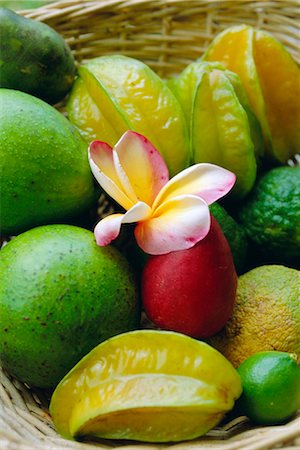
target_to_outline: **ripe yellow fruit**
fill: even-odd
[[[274,350],[284,352],[288,352],[296,354],[299,361],[300,355],[300,312],[299,301],[300,271],[280,265],[267,265],[258,267],[239,277],[236,300],[232,316],[222,331],[210,339],[209,343],[217,349],[237,367],[246,359],[257,352]]]
[[[92,59],[86,64],[79,67],[78,76],[72,88],[67,104],[68,118],[80,131],[84,138],[89,142],[94,139],[99,139],[113,146],[124,132],[131,129],[147,137],[163,157],[172,176],[184,169],[189,164],[190,156],[188,131],[182,109],[178,101],[172,92],[160,77],[153,72],[147,65],[138,60],[120,55],[110,55]]]
[[[205,61],[217,61],[223,63],[226,68],[236,73],[240,77],[248,96],[250,105],[261,125],[265,140],[266,150],[270,159],[283,164],[290,158],[299,151],[300,135],[300,129],[298,125],[300,120],[300,104],[299,99],[300,71],[297,64],[282,44],[270,34],[262,30],[258,30],[246,25],[238,25],[226,29],[216,37],[208,48],[204,56]]]
[[[234,402],[241,394],[241,383],[238,373],[222,355],[207,344],[178,333],[153,330],[138,330],[116,336],[97,346],[73,368],[57,387],[51,400],[50,411],[57,430],[65,437],[70,439],[85,436],[94,436],[104,438],[141,440],[153,442],[176,441],[198,437],[206,432],[220,421],[226,412],[233,408]]]

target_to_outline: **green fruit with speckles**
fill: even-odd
[[[209,343],[218,350],[237,368],[243,361],[256,353],[264,351],[277,351],[294,353],[300,363],[300,316],[299,299],[300,271],[295,269],[280,265],[271,264],[257,267],[240,276],[238,280],[238,285],[233,312],[229,320],[221,331],[209,339]]]
[[[299,267],[300,239],[300,167],[281,166],[270,170],[261,176],[257,182],[253,190],[238,211],[238,219],[248,238],[252,249],[253,257],[257,261],[270,264],[274,263],[292,266]]]
[[[0,60],[1,68],[0,87],[14,89],[22,91],[38,97],[52,104],[62,100],[70,89],[72,85],[76,71],[75,61],[73,56],[69,47],[62,37],[52,28],[45,24],[38,21],[26,18],[6,8],[2,7],[0,9]]]
[[[87,146],[73,125],[60,113],[56,109],[39,99],[25,93],[8,89],[0,89],[0,162],[1,184],[1,210],[0,229],[2,233],[10,235],[19,233],[35,226],[51,223],[57,223],[67,220],[87,210],[96,199],[93,180],[88,161]]]
[[[35,228],[18,236],[8,243],[0,252],[0,357],[2,365],[14,376],[30,385],[46,388],[54,387],[65,374],[86,354],[96,345],[114,335],[137,328],[139,323],[140,313],[137,284],[133,273],[125,258],[113,246],[103,247],[97,246],[92,232],[81,228],[68,225],[49,225]]]

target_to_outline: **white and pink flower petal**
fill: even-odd
[[[92,161],[105,176],[113,180],[116,185],[121,189],[121,185],[119,182],[118,176],[115,167],[113,156],[113,148],[106,143],[98,140],[90,142],[89,151],[89,160]]]
[[[118,154],[120,165],[126,174],[129,181],[138,199],[151,206],[159,191],[169,181],[169,176],[167,167],[161,155],[145,137],[133,131],[126,131],[115,146],[114,149]]]
[[[96,239],[97,245],[101,246],[105,246],[109,244],[119,235],[122,222],[123,214],[113,214],[106,217],[99,221],[94,229],[94,234]]]
[[[101,220],[96,226],[94,230],[96,241],[99,246],[105,246],[109,244],[119,235],[122,223],[131,223],[136,222],[141,220],[145,220],[150,217],[151,213],[151,208],[146,204],[142,202],[138,202],[128,211],[124,214],[113,214],[106,217]]]
[[[129,210],[125,214],[122,222],[125,223],[129,223],[141,221],[149,219],[151,216],[152,210],[150,206],[144,202],[138,202]]]
[[[172,178],[162,189],[157,196],[153,205],[154,209],[164,202],[174,197],[181,195],[194,195],[202,198],[208,204],[210,204],[227,194],[233,186],[236,178],[234,174],[226,169],[209,163],[200,163],[189,167]]]
[[[133,204],[138,202],[139,201],[137,196],[124,169],[123,168],[119,159],[118,153],[114,150],[113,151],[113,156],[116,173],[117,173],[120,184],[121,185],[123,190],[130,199],[131,200]]]
[[[93,159],[89,158],[90,167],[94,176],[102,188],[106,193],[120,204],[123,208],[127,210],[131,208],[133,204],[132,200],[124,193],[123,189],[118,186],[111,178],[104,174],[95,163]]]
[[[210,227],[210,215],[208,206],[205,201],[196,196],[190,195],[182,195],[168,200],[162,204],[148,220],[137,224],[135,231],[135,235],[138,245],[147,253],[157,255],[190,248],[206,236]]]

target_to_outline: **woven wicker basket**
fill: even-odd
[[[231,25],[245,23],[272,32],[288,49],[298,63],[300,62],[300,40],[299,23],[300,9],[298,1],[252,1],[152,0],[119,0],[85,1],[70,0],[53,3],[39,9],[22,11],[25,16],[45,22],[54,28],[64,36],[74,52],[77,62],[83,62],[95,56],[119,53],[140,59],[148,64],[162,77],[180,72],[187,64],[200,57],[207,45],[218,32]],[[64,440],[57,435],[53,428],[47,408],[49,400],[48,393],[32,390],[1,372],[0,399],[0,449],[5,450],[61,450],[69,448],[83,450],[118,448],[125,450],[143,450],[172,448],[174,450],[207,449],[242,450],[262,450],[278,448],[300,448],[300,415],[283,426],[254,428],[245,416],[226,421],[202,438],[194,441],[170,445],[162,445],[107,441],[99,441],[91,443],[75,443]]]

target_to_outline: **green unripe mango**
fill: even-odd
[[[81,228],[68,225],[47,225],[30,230],[18,236],[8,243],[0,252],[0,363],[13,375],[22,381],[34,386],[45,387],[54,387],[58,382],[77,362],[97,344],[114,335],[137,328],[139,324],[140,312],[137,283],[132,270],[124,257],[113,246],[99,247],[96,243],[92,232]]]
[[[19,233],[37,225],[62,221],[76,216],[90,208],[95,199],[95,192],[92,174],[89,167],[87,153],[87,145],[73,125],[59,112],[54,108],[41,100],[26,93],[9,89],[0,89],[0,162],[1,184],[1,208],[0,229],[2,233],[10,235]]]
[[[72,86],[76,70],[74,58],[69,47],[62,37],[53,29],[45,24],[22,16],[6,8],[0,7],[0,68],[1,72],[0,83],[0,87],[20,90],[31,94],[53,104],[63,99]]]

